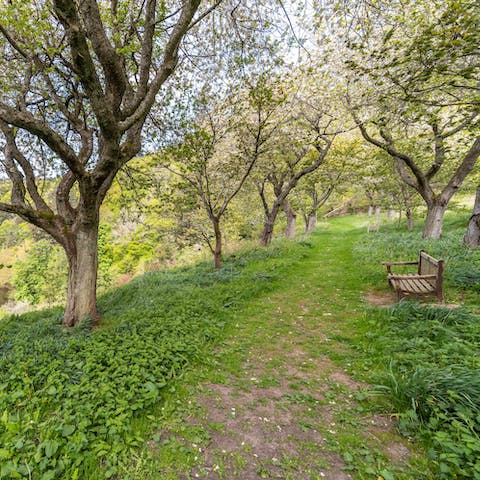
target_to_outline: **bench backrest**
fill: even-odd
[[[444,260],[438,260],[426,253],[422,250],[420,250],[419,255],[419,262],[418,273],[421,275],[437,275],[437,284],[442,282],[443,278],[444,264]],[[436,282],[432,281],[431,283],[433,284]]]

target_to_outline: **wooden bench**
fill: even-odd
[[[420,249],[418,261],[396,262],[383,262],[387,270],[387,277],[390,284],[396,291],[398,300],[407,295],[416,295],[420,296],[433,295],[437,296],[439,302],[444,302],[443,291],[444,260],[437,260]],[[416,274],[396,274],[392,272],[391,267],[395,265],[418,265],[418,269]]]

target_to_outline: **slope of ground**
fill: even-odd
[[[365,347],[358,342],[367,327],[365,291],[376,286],[383,296],[387,289],[383,272],[377,283],[365,283],[366,265],[356,255],[366,235],[361,218],[341,218],[321,225],[313,235],[295,242],[277,241],[268,249],[254,249],[229,256],[220,271],[212,272],[210,264],[145,275],[104,296],[99,303],[104,313],[102,328],[91,330],[86,324],[69,332],[60,327],[61,313],[58,309],[0,320],[0,478],[157,480],[218,479],[349,479],[404,480],[437,478],[431,458],[408,438],[397,434],[393,405],[386,397],[372,397],[370,385],[372,362],[365,362]]]
[[[382,407],[368,401],[366,385],[351,378],[348,369],[354,369],[355,353],[344,340],[349,337],[352,320],[366,315],[358,265],[353,257],[352,246],[363,233],[352,229],[352,219],[322,225],[307,241],[313,246],[311,253],[287,273],[274,292],[260,298],[236,314],[224,345],[217,351],[214,365],[190,374],[176,398],[166,426],[154,434],[142,459],[144,466],[134,478],[188,479],[192,478],[253,480],[261,478],[294,479],[333,479],[365,478],[393,479],[431,478],[425,457],[396,433],[392,417],[382,412]]]

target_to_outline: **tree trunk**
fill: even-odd
[[[64,318],[64,326],[71,327],[76,325],[86,318],[91,318],[95,323],[99,318],[96,301],[97,272],[98,268],[98,222],[91,224],[82,224],[74,236],[71,248],[66,249],[69,264],[68,277],[67,300]]]
[[[269,214],[265,216],[263,229],[260,241],[260,246],[267,246],[270,244],[273,237],[274,226],[280,207],[276,202]]]
[[[413,229],[413,218],[412,211],[408,208],[406,209],[407,227],[408,231],[412,231]]]
[[[443,224],[443,220],[447,205],[445,204],[432,203],[427,206],[427,215],[425,224],[423,232],[423,238],[432,239],[437,239],[441,238]]]
[[[317,221],[317,213],[316,211],[314,212],[310,212],[307,218],[306,231],[307,232],[313,232],[311,231],[315,230]]]
[[[296,219],[297,215],[288,202],[285,200],[283,203],[283,208],[286,215],[287,220],[287,224],[285,232],[285,236],[290,239],[294,238],[295,236],[296,224]]]
[[[369,205],[368,210],[368,216],[372,216],[374,209],[375,208],[371,205]]]
[[[212,219],[214,229],[215,237],[214,260],[214,268],[218,270],[221,266],[222,256],[222,236],[220,226],[220,219]]]
[[[273,236],[274,224],[274,220],[268,218],[264,220],[264,225],[260,241],[260,245],[263,246],[268,246],[271,242]]]
[[[477,189],[474,207],[473,210],[472,215],[469,220],[466,233],[464,237],[464,244],[469,247],[480,247],[480,186],[478,186]]]

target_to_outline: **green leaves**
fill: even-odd
[[[309,245],[278,243],[275,248],[254,250],[237,258],[227,258],[225,268],[214,272],[208,264],[164,272],[147,274],[112,292],[101,300],[100,307],[106,312],[103,329],[79,328],[67,331],[60,327],[61,318],[58,310],[38,312],[2,320],[0,328],[0,479],[27,478],[30,471],[34,480],[46,478],[58,479],[109,478],[119,475],[118,465],[131,461],[132,452],[145,444],[145,431],[138,429],[139,420],[148,427],[155,428],[150,410],[161,402],[163,388],[174,389],[173,381],[192,365],[209,361],[212,344],[218,340],[238,307],[251,298],[271,288],[274,280],[259,282],[255,280],[258,274],[279,274],[303,255]]]

